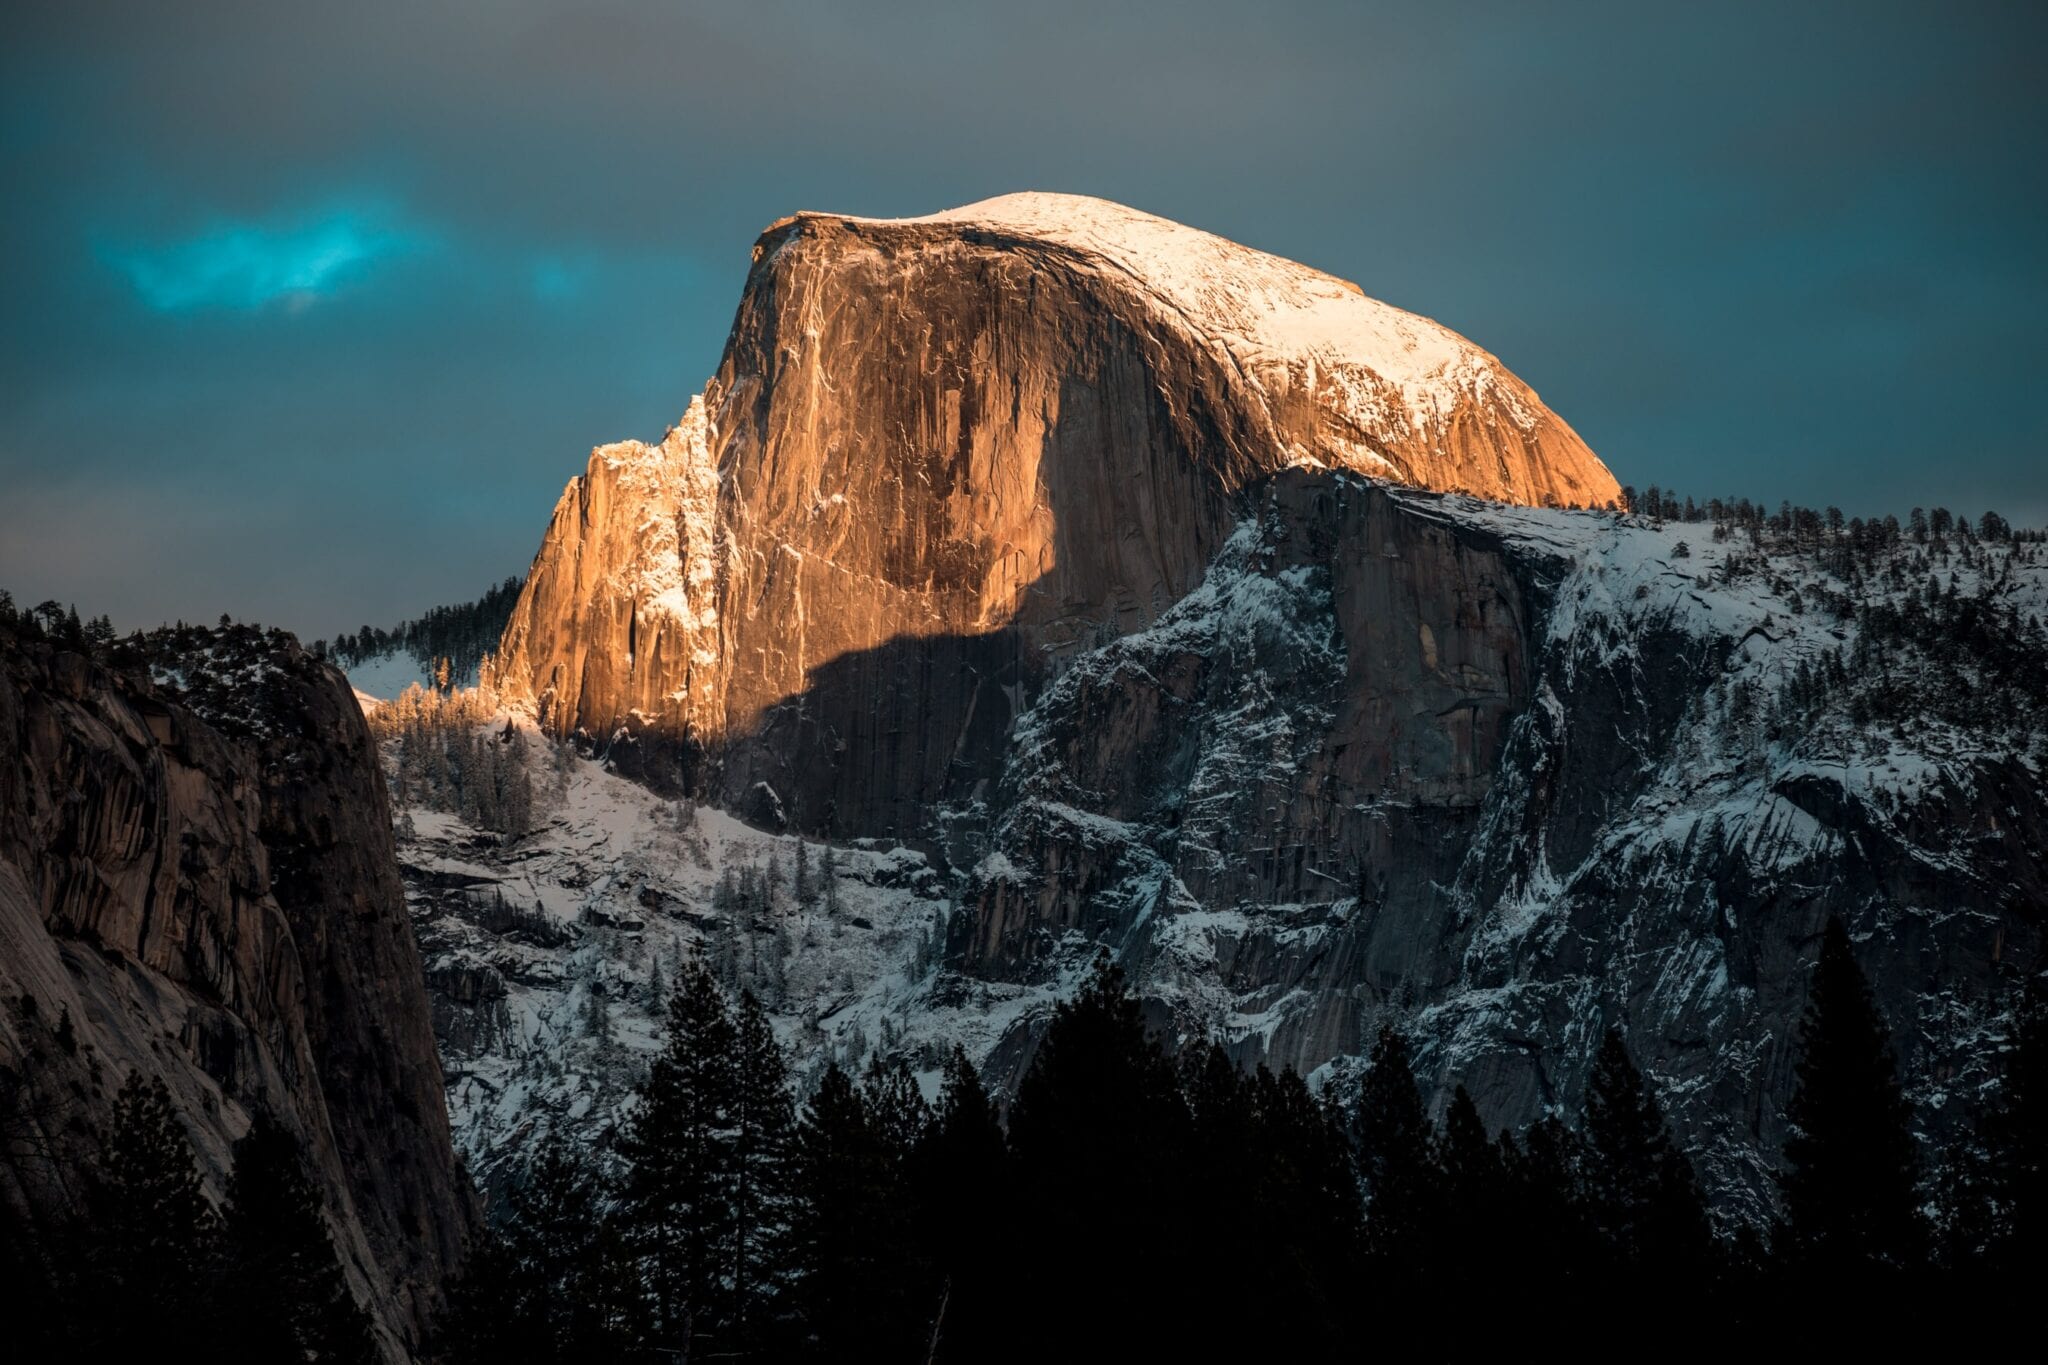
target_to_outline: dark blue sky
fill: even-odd
[[[539,3],[534,0],[14,2],[0,29],[0,585],[31,601],[54,595],[129,625],[230,611],[318,635],[464,597],[528,563],[558,492],[597,441],[660,434],[715,365],[758,229],[796,208],[910,215],[1027,187],[1100,194],[1314,264],[1470,335],[1535,385],[1627,482],[1901,513],[1916,502],[2048,522],[2048,404],[2042,401],[2048,271],[2044,9],[2040,4],[1163,4]]]

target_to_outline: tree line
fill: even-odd
[[[1712,539],[1729,547],[1701,584],[1761,583],[1798,616],[1811,612],[1857,627],[1854,638],[1813,660],[1801,659],[1772,698],[1736,700],[1744,710],[1763,700],[1771,738],[1800,733],[1830,707],[1861,732],[1936,722],[2000,737],[2022,753],[2030,748],[2048,762],[2048,625],[2031,608],[2031,598],[2012,591],[2015,567],[2041,563],[2047,532],[2018,528],[1991,510],[1974,519],[1941,508],[1913,508],[1905,519],[1845,517],[1840,508],[1813,509],[1783,502],[1775,512],[1747,499],[1693,500],[1653,486],[1640,495],[1625,487],[1624,502],[1637,513],[1667,521],[1712,522]],[[1962,570],[1974,571],[1975,581],[1966,592]],[[1690,559],[1690,549],[1680,541],[1674,556]]]
[[[1653,484],[1639,494],[1631,484],[1622,487],[1620,510],[1665,521],[1718,524],[1814,549],[1826,541],[1846,541],[1858,545],[1897,543],[1907,535],[1917,544],[1942,543],[1949,538],[2038,545],[2048,540],[2048,530],[2016,528],[1998,512],[1988,510],[1976,521],[1945,508],[1912,508],[1904,525],[1895,515],[1869,519],[1846,517],[1839,507],[1811,508],[1782,500],[1776,510],[1747,498],[1709,498],[1700,502]]]
[[[1383,1030],[1355,1093],[1315,1095],[1292,1071],[1243,1070],[1217,1045],[1167,1052],[1108,960],[1056,1012],[1004,1115],[965,1054],[956,1051],[930,1104],[905,1064],[872,1059],[858,1078],[834,1064],[800,1106],[762,1005],[748,992],[732,1000],[702,961],[689,962],[669,1003],[666,1038],[621,1129],[594,1151],[547,1141],[457,1290],[438,1347],[449,1362],[700,1360],[971,1361],[1095,1358],[1286,1359],[1351,1351],[1361,1341],[1443,1357],[1484,1342],[1543,1339],[1544,1323],[1569,1324],[1590,1340],[1644,1342],[1689,1320],[1766,1329],[1818,1312],[1832,1321],[1956,1280],[1993,1290],[2038,1265],[2048,1231],[2043,1136],[2048,1113],[2048,1011],[2037,993],[2019,1011],[1999,1097],[1930,1174],[1923,1167],[1881,1019],[1840,926],[1830,925],[1814,972],[1781,1179],[1781,1216],[1772,1227],[1717,1231],[1654,1090],[1612,1028],[1602,1038],[1581,1115],[1490,1135],[1462,1087],[1433,1122],[1399,1031]]]
[[[367,718],[372,734],[395,750],[390,768],[391,795],[398,810],[414,805],[456,813],[470,824],[499,833],[510,844],[533,830],[536,816],[536,799],[525,734],[511,722],[495,729],[487,724],[498,713],[491,659],[487,654],[480,663],[482,680],[476,688],[425,688],[412,683],[396,698],[369,711]]]
[[[404,651],[424,670],[433,671],[446,660],[457,683],[474,678],[484,657],[495,652],[523,587],[523,577],[514,575],[487,589],[474,601],[431,608],[416,619],[403,621],[389,630],[364,624],[355,632],[341,632],[332,641],[316,640],[309,647],[312,653],[335,659],[343,668]]]
[[[99,1361],[171,1358],[236,1362],[312,1361],[365,1365],[378,1359],[370,1321],[344,1277],[328,1228],[321,1194],[307,1171],[299,1141],[282,1122],[261,1112],[233,1149],[233,1164],[218,1202],[204,1188],[186,1125],[162,1079],[131,1073],[116,1097],[110,1121],[83,1159],[70,1161],[55,1186],[67,1192],[63,1207],[36,1223],[12,1206],[0,1202],[0,1274],[19,1298],[6,1330],[21,1359]],[[79,1045],[67,1016],[54,1029],[54,1045],[75,1050]],[[12,1084],[0,1086],[10,1112],[27,1097]],[[32,1019],[35,999],[24,995],[16,1008]],[[7,1124],[10,1143],[29,1131]]]

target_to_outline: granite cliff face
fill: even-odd
[[[1381,1025],[1407,1031],[1438,1102],[1464,1084],[1489,1124],[1522,1125],[1550,1112],[1577,1114],[1600,1031],[1620,1024],[1724,1208],[1767,1213],[1810,966],[1828,918],[1842,919],[1879,997],[1924,1132],[1940,1133],[1984,1079],[2015,987],[2042,969],[2048,886],[2040,682],[2048,642],[2023,624],[2048,610],[2048,568],[2026,547],[1981,548],[1951,562],[1958,599],[1998,613],[1992,649],[2021,648],[2035,662],[2001,679],[1960,633],[1935,651],[1862,639],[1864,621],[1922,593],[1866,581],[1849,607],[1812,607],[1849,584],[1796,552],[1764,553],[1698,526],[1494,506],[1372,487],[1348,475],[1281,475],[1194,592],[1157,623],[1075,659],[1023,714],[948,936],[949,960],[979,979],[1054,980],[1101,944],[1120,956],[1172,1037],[1223,1037],[1241,1061],[1293,1066],[1346,1088]],[[1800,683],[1868,650],[1871,658],[1828,686]],[[1013,1069],[1029,1050],[1023,1035],[992,1055]],[[1928,699],[1929,686],[1976,699],[1958,708]]]
[[[324,1196],[342,1264],[394,1360],[412,1353],[475,1215],[453,1156],[429,1011],[393,851],[388,802],[364,719],[342,677],[283,637],[224,631],[159,685],[0,629],[0,1077],[11,1128],[0,1166],[0,1202],[34,1223],[59,1214],[71,1196],[63,1169],[86,1152],[129,1072],[164,1078],[187,1121],[209,1182],[217,1195],[232,1145],[258,1107],[270,1109],[301,1138]]]
[[[1161,1028],[1347,1087],[1381,1025],[1405,1029],[1437,1103],[1464,1083],[1490,1126],[1577,1112],[1600,1031],[1621,1025],[1724,1208],[1768,1208],[1808,971],[1826,919],[1843,919],[1881,996],[1924,1127],[1938,1131],[1980,1074],[2014,981],[2041,970],[2047,642],[2023,623],[2048,613],[2048,568],[2026,544],[1914,543],[1891,531],[1671,523],[1606,511],[1615,483],[1569,429],[1483,351],[1326,276],[1100,202],[1024,195],[902,223],[801,215],[764,233],[719,374],[660,445],[605,446],[563,496],[502,647],[503,685],[546,726],[662,792],[705,798],[768,834],[828,835],[929,869],[918,895],[861,918],[904,939],[944,900],[941,955],[876,960],[788,1003],[797,1048],[845,1050],[872,1037],[927,1060],[963,1039],[1000,1080],[1016,1080],[1052,998],[1104,947],[1123,960]],[[664,876],[596,837],[574,841],[579,912],[618,922],[620,889]],[[676,908],[678,942],[717,916],[669,877],[652,903]],[[504,1022],[449,997],[468,1045]],[[464,870],[488,883],[527,875],[511,866]],[[450,972],[484,959],[451,939]]]
[[[645,775],[802,828],[856,834],[912,833],[934,802],[972,801],[994,779],[1019,700],[1071,653],[1148,624],[1194,588],[1251,503],[1253,485],[1283,470],[1327,468],[1526,502],[1605,504],[1618,494],[1612,477],[1569,428],[1488,354],[1435,324],[1376,302],[1321,273],[1098,200],[1021,194],[922,220],[879,222],[805,213],[763,234],[719,373],[662,444],[604,446],[563,496],[503,645],[503,678],[530,693],[551,729],[584,732]]]

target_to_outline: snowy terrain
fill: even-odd
[[[515,842],[418,804],[400,813],[400,852],[436,1007],[459,1145],[486,1180],[518,1160],[537,1129],[564,1123],[593,1138],[613,1122],[658,1035],[659,993],[682,953],[701,950],[730,984],[762,995],[802,1079],[876,1051],[909,1059],[929,1084],[951,1046],[1012,1081],[1038,1024],[1104,946],[1118,955],[1175,1039],[1215,1035],[1243,1059],[1312,1057],[1312,1081],[1350,1093],[1370,1031],[1386,1021],[1408,1029],[1439,1103],[1451,1083],[1470,1084],[1495,1122],[1573,1109],[1599,1029],[1620,1018],[1714,1189],[1763,1197],[1778,1116],[1744,1109],[1782,1085],[1800,998],[1798,944],[1768,922],[1829,906],[1896,940],[1896,979],[1883,979],[1914,1097],[1931,1123],[1956,1091],[1979,1083],[1983,1040],[2001,1027],[1996,1003],[1967,975],[2002,911],[1983,835],[1956,822],[1984,804],[2039,802],[2042,717],[2001,713],[1989,678],[1960,644],[1951,659],[1858,639],[1873,608],[1952,594],[2027,621],[2048,616],[2048,558],[2039,544],[1952,540],[1940,551],[1901,540],[1843,579],[1822,554],[1702,523],[1500,506],[1467,498],[1395,491],[1404,511],[1504,547],[1545,606],[1532,641],[1533,701],[1516,720],[1456,876],[1433,891],[1422,922],[1447,956],[1387,988],[1340,964],[1370,958],[1382,917],[1342,869],[1308,869],[1315,894],[1281,902],[1248,896],[1242,803],[1285,794],[1323,741],[1343,661],[1325,575],[1275,561],[1256,518],[1219,555],[1203,585],[1145,629],[1076,656],[1018,718],[999,810],[934,812],[974,853],[944,870],[910,847],[840,846],[829,891],[820,881],[821,844],[804,845],[809,894],[793,894],[799,842],[661,798],[544,739],[525,712],[501,712],[484,731],[519,735],[536,790],[536,830]],[[1233,682],[1202,713],[1191,779],[1165,823],[1135,822],[1061,767],[1050,736],[1124,681],[1162,677],[1188,656],[1214,662]],[[1061,883],[1046,858],[1104,868],[1081,918],[1024,972],[978,972],[969,965],[974,910],[996,887],[1025,901]],[[1987,701],[1874,719],[1857,708],[1931,680]],[[1358,1050],[1329,1050],[1339,1020],[1358,1020]],[[1849,885],[1839,869],[1853,863],[1892,880]]]
[[[407,652],[400,650],[388,655],[363,661],[343,670],[358,697],[378,701],[390,701],[411,685],[431,686],[431,679],[425,669]]]
[[[731,987],[754,990],[768,1007],[805,1091],[832,1058],[857,1067],[874,1051],[909,1059],[932,1094],[945,1058],[957,1043],[984,1060],[1020,1019],[1048,1010],[1064,982],[1026,986],[970,981],[940,968],[938,958],[954,889],[916,851],[866,842],[830,851],[838,872],[828,887],[822,879],[823,844],[803,844],[814,889],[801,903],[793,893],[799,840],[763,834],[717,811],[670,802],[543,738],[528,717],[502,713],[488,728],[497,732],[509,721],[525,735],[537,790],[537,830],[511,846],[448,813],[414,805],[399,815],[399,854],[436,1012],[458,1148],[486,1181],[528,1152],[536,1135],[559,1124],[592,1141],[608,1130],[659,1038],[666,982],[675,982],[683,955],[700,951]],[[775,891],[735,914],[719,904],[721,877],[776,868]]]

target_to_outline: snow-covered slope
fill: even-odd
[[[1358,430],[1429,432],[1474,400],[1498,404],[1499,414],[1524,430],[1534,430],[1548,414],[1491,354],[1437,323],[1370,298],[1349,281],[1111,201],[1068,194],[1027,192],[1006,195],[919,218],[877,221],[999,233],[1058,246],[1106,271],[1122,273],[1200,340],[1224,350],[1234,364],[1284,393],[1300,385],[1327,395]],[[1318,465],[1325,458],[1408,482],[1405,470],[1363,441],[1332,452],[1294,448],[1294,459]],[[1611,481],[1585,489],[1590,501],[1605,502],[1618,492]]]
[[[957,884],[914,849],[870,843],[836,847],[761,833],[718,811],[663,799],[569,749],[548,745],[529,716],[502,712],[482,729],[499,738],[508,722],[523,733],[537,804],[536,829],[512,843],[449,812],[417,804],[399,812],[399,856],[442,1044],[456,1144],[488,1186],[530,1154],[537,1138],[557,1129],[595,1143],[611,1128],[658,1041],[667,993],[686,954],[702,953],[731,990],[751,989],[764,1001],[804,1087],[833,1059],[858,1067],[875,1051],[908,1058],[935,1092],[940,1067],[956,1043],[984,1061],[1046,1013],[1066,983],[1054,978],[1031,985],[973,981],[942,969],[940,951]],[[796,883],[800,845],[806,870],[802,896]]]
[[[1391,517],[1494,548],[1499,559],[1476,570],[1345,514],[1315,515],[1342,481],[1248,520],[1204,585],[1145,630],[1079,658],[1021,719],[990,843],[968,889],[953,948],[979,970],[1029,981],[1111,943],[1183,1036],[1221,1035],[1242,1060],[1293,1064],[1347,1090],[1375,1031],[1389,1022],[1411,1033],[1438,1098],[1464,1083],[1493,1125],[1575,1110],[1601,1030],[1622,1024],[1726,1206],[1759,1211],[1782,1134],[1806,971],[1822,924],[1839,914],[1855,934],[1929,1126],[1978,1081],[2014,980],[2040,968],[2041,909],[2048,901],[2047,705],[2048,564],[2042,546],[1953,542],[1939,553],[1905,542],[1849,554],[1846,533],[1807,548],[1691,524],[1393,493]],[[1524,592],[1526,677],[1488,682],[1451,630],[1488,610],[1467,596],[1447,611],[1425,595],[1398,605],[1399,630],[1423,634],[1419,657],[1395,663],[1408,696],[1368,666],[1397,647],[1344,605],[1369,598],[1373,546],[1442,583],[1509,572]],[[1511,715],[1473,772],[1422,747],[1360,770],[1344,764],[1368,739],[1438,722],[1502,689]],[[1335,520],[1337,553],[1308,553]],[[1452,694],[1422,686],[1449,670]]]

